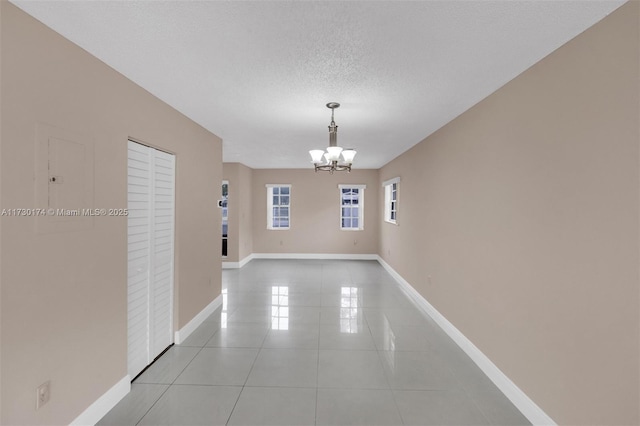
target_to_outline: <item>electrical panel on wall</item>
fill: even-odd
[[[37,134],[36,161],[36,208],[44,213],[37,215],[37,231],[42,233],[71,231],[89,228],[93,226],[93,218],[98,210],[94,205],[94,174],[93,141],[90,137],[74,132],[46,125],[40,123]]]
[[[49,182],[48,189],[49,197],[48,208],[57,209],[65,209],[71,211],[75,211],[87,207],[85,188],[84,187],[86,178],[85,173],[86,153],[85,144],[53,138],[49,138],[48,153]]]

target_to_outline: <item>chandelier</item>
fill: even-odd
[[[337,145],[337,126],[334,120],[334,110],[341,105],[336,102],[331,102],[325,105],[332,110],[331,117],[331,122],[329,126],[329,147],[327,147],[326,152],[322,150],[310,150],[309,153],[311,156],[316,172],[321,171],[329,171],[332,175],[334,171],[345,171],[350,172],[353,161],[357,151],[350,149],[343,149]]]

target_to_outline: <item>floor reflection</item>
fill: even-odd
[[[341,287],[340,328],[341,333],[359,333],[359,318],[358,320],[359,312],[358,299],[359,293],[358,295],[359,288],[355,287]]]
[[[221,322],[221,326],[222,330],[227,328],[228,298],[228,289],[224,288],[222,290],[222,299],[223,297],[222,303],[221,318],[220,316]]]
[[[271,316],[271,328],[274,330],[289,330],[289,302],[288,298],[289,288],[288,286],[272,286]]]
[[[383,358],[387,363],[391,371],[395,371],[395,351],[396,347],[395,343],[396,337],[387,317],[385,315],[383,326],[383,343],[382,354]]]

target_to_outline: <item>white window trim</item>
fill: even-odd
[[[366,189],[366,185],[362,184],[338,184],[339,192],[339,228],[344,231],[360,231],[364,230],[364,189]],[[342,227],[342,188],[354,188],[360,190],[359,195],[358,224],[359,224],[358,228],[346,228]]]
[[[291,202],[292,184],[266,184],[265,186],[267,189],[267,229],[276,231],[285,230],[289,230],[291,227]],[[269,189],[274,187],[289,187],[289,206],[288,204],[289,212],[289,227],[273,227],[273,212],[272,195]]]
[[[394,178],[390,179],[383,182],[382,185],[384,189],[384,216],[383,218],[385,222],[396,225],[398,224],[397,217],[398,206],[399,198],[399,185],[397,185],[396,192],[396,218],[391,220],[390,215],[390,208],[391,186],[394,184],[398,184],[401,180],[399,176]]]
[[[401,179],[400,177],[396,177],[391,179],[390,179],[383,182],[382,185],[384,187],[390,185],[394,183],[398,183],[402,180]]]

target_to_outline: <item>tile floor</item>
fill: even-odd
[[[500,425],[530,424],[527,420],[440,328],[411,302],[388,273],[375,261],[254,260],[241,269],[223,271],[223,305],[180,345],[174,345],[133,383],[131,392],[98,423],[109,425]]]

